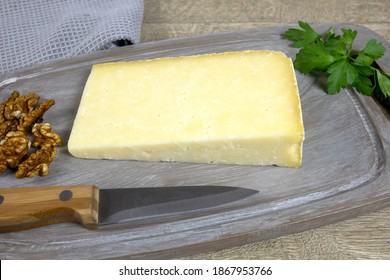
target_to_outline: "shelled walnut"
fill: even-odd
[[[60,136],[56,133],[51,131],[51,125],[47,123],[41,123],[33,125],[32,132],[35,137],[33,141],[31,146],[39,149],[34,152],[30,154],[28,158],[18,165],[18,170],[16,173],[17,178],[30,177],[37,176],[35,175],[46,176],[49,172],[49,165],[53,160],[56,156],[57,152],[55,147],[61,145],[61,140]]]
[[[8,167],[13,168],[17,167],[24,156],[29,152],[30,142],[25,132],[23,131],[11,131],[6,134],[4,138],[0,143],[0,173],[3,173]]]
[[[59,135],[51,130],[51,125],[43,122],[43,115],[56,102],[52,99],[46,100],[39,104],[40,96],[34,93],[30,93],[22,97],[18,91],[14,91],[7,99],[4,103],[0,104],[0,174],[4,173],[8,168],[13,169],[17,169],[16,176],[18,178],[31,177],[39,175],[44,176],[49,173],[49,165],[56,156],[56,147],[61,145],[61,139]],[[33,137],[32,143],[29,137]],[[35,148],[35,150],[28,152]]]

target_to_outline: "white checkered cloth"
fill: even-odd
[[[143,15],[143,0],[0,0],[0,74],[16,70],[54,59],[70,57],[85,53],[89,53],[122,45],[139,43],[140,39],[141,27]]]

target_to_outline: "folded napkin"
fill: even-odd
[[[0,0],[0,74],[16,70],[54,59],[70,57],[82,54],[115,47],[119,45],[134,44],[139,42],[143,15],[143,0],[8,0]]]

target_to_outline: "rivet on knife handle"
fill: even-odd
[[[92,229],[96,227],[98,222],[99,189],[95,186],[46,186],[44,187],[3,188],[0,188],[0,232],[7,232],[28,229],[47,225],[55,223],[68,222],[73,222],[81,224],[87,228]]]

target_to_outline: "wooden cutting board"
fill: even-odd
[[[29,179],[17,179],[9,170],[0,177],[0,187],[94,184],[102,188],[149,187],[168,187],[198,185],[218,185],[239,187],[257,191],[254,195],[241,199],[231,199],[221,205],[204,207],[199,202],[199,210],[190,213],[176,212],[173,219],[164,219],[164,213],[150,215],[146,212],[140,223],[132,223],[130,227],[108,228],[92,231],[75,224],[61,224],[19,232],[0,234],[0,259],[84,259],[131,258],[161,258],[176,257],[258,241],[320,226],[379,209],[390,205],[389,168],[390,122],[389,113],[372,99],[359,95],[352,89],[343,90],[340,94],[332,96],[325,95],[322,78],[297,74],[298,85],[300,90],[306,137],[303,148],[303,165],[297,169],[274,167],[239,166],[171,163],[153,163],[130,161],[89,160],[73,158],[68,152],[66,146],[84,86],[93,64],[112,61],[123,61],[196,54],[253,49],[269,49],[282,51],[294,59],[297,50],[289,46],[290,42],[281,37],[290,26],[263,29],[255,29],[204,36],[160,41],[104,51],[50,63],[0,77],[0,97],[2,102],[14,89],[24,94],[30,91],[40,94],[42,99],[55,98],[56,104],[45,116],[64,140],[48,176]],[[362,27],[342,25],[359,31],[355,46],[362,49],[368,39],[377,38],[390,50],[390,44],[372,31]],[[390,73],[390,54],[378,61],[385,72]],[[315,29],[325,32],[331,25],[313,25]]]

